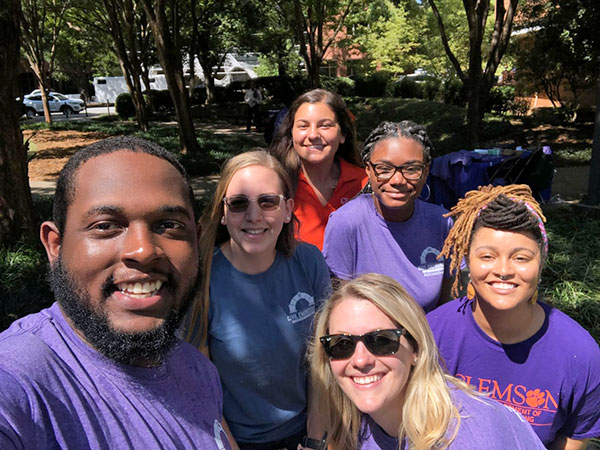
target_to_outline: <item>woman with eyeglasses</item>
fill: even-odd
[[[294,221],[291,182],[287,173],[276,158],[263,151],[253,151],[234,156],[225,165],[212,202],[205,211],[201,220],[202,234],[200,249],[202,268],[201,299],[194,304],[186,326],[187,340],[207,352],[219,371],[224,393],[224,418],[241,449],[295,449],[307,433],[307,372],[305,360],[306,343],[310,336],[313,317],[316,310],[329,293],[330,283],[328,270],[320,251],[310,244],[297,243],[294,236]],[[319,438],[323,430],[316,430],[312,437]]]
[[[366,274],[344,284],[327,302],[317,317],[315,335],[309,351],[313,386],[327,433],[329,448],[340,450],[392,450],[413,449],[417,450],[446,449],[531,450],[544,448],[526,420],[513,410],[473,392],[462,382],[444,373],[440,366],[437,348],[422,310],[399,284],[390,278],[379,274]]]
[[[293,102],[271,146],[271,151],[282,163],[290,175],[294,185],[294,212],[300,223],[298,235],[300,240],[311,243],[321,249],[323,245],[323,234],[330,214],[355,196],[366,183],[366,178],[356,146],[356,135],[355,128],[343,99],[335,93],[320,89],[315,89],[301,95]]]
[[[452,224],[451,220],[443,217],[445,209],[418,199],[425,185],[431,159],[432,145],[424,128],[410,121],[404,121],[397,123],[383,122],[369,135],[364,144],[363,157],[372,193],[361,194],[331,215],[325,233],[323,253],[333,275],[340,279],[352,279],[363,273],[381,273],[401,282],[413,298],[427,311],[450,299],[451,282],[447,264],[437,258]]]
[[[600,349],[597,342],[576,322],[558,310],[539,300],[538,290],[543,267],[548,254],[548,240],[541,208],[526,185],[486,186],[467,193],[449,213],[457,219],[444,245],[443,254],[451,257],[451,267],[456,267],[461,260],[466,260],[470,279],[466,296],[450,302],[431,312],[427,316],[448,370],[474,387],[522,413],[548,448],[573,450],[585,448],[587,438],[600,437]],[[453,291],[457,295],[458,273]]]

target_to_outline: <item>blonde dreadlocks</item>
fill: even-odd
[[[455,222],[445,241],[440,257],[451,257],[450,271],[454,273],[455,277],[452,287],[452,294],[458,297],[458,288],[460,277],[460,265],[464,257],[468,256],[469,248],[474,231],[480,227],[486,227],[508,231],[531,232],[542,250],[542,262],[547,254],[547,235],[543,224],[546,220],[537,201],[533,198],[531,190],[528,185],[511,185],[494,187],[490,185],[468,192],[444,217],[454,216]]]

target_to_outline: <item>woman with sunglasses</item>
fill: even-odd
[[[295,195],[294,212],[300,222],[299,239],[311,243],[321,249],[323,245],[323,234],[329,215],[343,204],[354,197],[367,182],[356,146],[356,132],[345,103],[339,95],[322,89],[314,89],[300,96],[292,104],[271,146],[271,151],[282,163],[290,175],[294,184]]]
[[[205,211],[201,219],[202,233],[200,251],[203,273],[201,286],[202,298],[194,304],[187,325],[187,340],[207,352],[219,371],[224,391],[224,417],[241,449],[295,449],[306,433],[308,393],[305,354],[314,312],[328,295],[330,284],[328,270],[320,251],[310,244],[297,244],[294,235],[293,203],[289,176],[279,162],[265,151],[252,151],[232,157],[225,165],[211,205]],[[314,438],[323,433],[319,430],[314,432]]]
[[[410,121],[403,121],[398,123],[383,122],[369,135],[364,144],[363,157],[372,193],[367,193],[360,195],[332,214],[326,227],[323,253],[330,269],[335,277],[348,280],[364,273],[380,273],[391,277],[402,283],[409,293],[427,312],[449,299],[451,282],[447,264],[437,258],[452,224],[451,220],[443,217],[445,209],[418,199],[427,179],[431,159],[432,145],[424,128]]]
[[[345,284],[329,299],[317,318],[315,337],[310,349],[311,376],[330,447],[337,450],[467,449],[512,450],[531,450],[544,448],[526,421],[513,410],[473,392],[462,382],[444,373],[439,364],[439,355],[423,311],[399,284],[390,278],[379,274],[365,274]]]
[[[428,314],[428,319],[449,371],[472,386],[522,413],[530,422],[544,444],[553,449],[584,449],[586,439],[600,436],[600,349],[594,339],[576,322],[558,310],[538,300],[538,287],[548,251],[548,240],[541,209],[526,185],[495,186],[488,186],[469,192],[450,212],[457,219],[444,245],[443,254],[451,257],[451,267],[457,267],[459,261],[466,260],[470,276],[466,297],[452,301]],[[453,291],[457,296],[458,274]]]

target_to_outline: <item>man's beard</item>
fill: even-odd
[[[122,364],[152,366],[160,365],[168,352],[176,342],[176,331],[186,311],[192,302],[198,287],[198,277],[192,287],[183,296],[183,300],[179,307],[174,307],[169,313],[160,326],[151,330],[140,332],[128,332],[116,330],[109,324],[106,312],[92,308],[90,296],[67,271],[60,255],[57,262],[50,267],[48,278],[51,288],[64,314],[69,318],[76,329],[82,333],[88,343],[103,355]],[[101,306],[115,289],[111,277],[103,283]],[[170,279],[165,287],[174,291],[174,284]]]

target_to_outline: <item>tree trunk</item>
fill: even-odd
[[[214,78],[212,74],[212,64],[200,55],[199,61],[203,72],[204,77],[205,91],[207,96],[206,103],[214,103],[216,99],[215,90],[215,83]]]
[[[181,148],[182,154],[199,154],[201,151],[197,141],[191,111],[189,98],[185,84],[179,49],[175,45],[176,30],[171,33],[166,15],[164,2],[159,0],[143,0],[144,8],[153,33],[160,63],[164,71],[169,91],[176,110]]]
[[[46,123],[50,124],[52,123],[52,119],[48,101],[48,92],[46,79],[43,67],[37,68],[33,71],[38,79],[38,87],[40,91],[44,115]]]
[[[4,13],[0,15],[0,78],[2,82],[0,86],[0,243],[9,243],[21,240],[34,241],[35,237],[32,200],[28,180],[26,151],[23,145],[23,138],[19,126],[19,118],[21,107],[15,99],[18,94],[18,81],[16,67],[18,67],[20,51],[20,28],[21,6],[20,0],[6,0],[4,6]]]
[[[588,189],[586,203],[592,205],[596,205],[600,204],[600,76],[599,74],[596,84],[596,104],[592,152],[592,157],[590,165]]]
[[[109,31],[113,41],[120,64],[124,78],[128,87],[134,106],[137,124],[139,129],[143,131],[148,131],[150,127],[147,115],[146,104],[142,92],[142,87],[140,79],[143,71],[138,56],[138,48],[136,44],[135,18],[133,14],[134,10],[133,4],[127,1],[121,2],[110,2],[106,0],[104,2],[109,23]],[[118,19],[122,17],[122,21]]]

